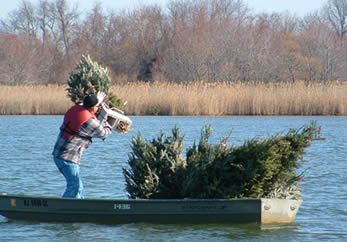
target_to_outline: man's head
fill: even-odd
[[[88,109],[93,108],[91,107],[97,106],[98,102],[99,102],[97,97],[93,94],[90,94],[86,96],[83,101],[83,106]]]

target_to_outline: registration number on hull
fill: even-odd
[[[48,207],[48,201],[43,199],[25,199],[24,202],[24,206],[29,207]]]

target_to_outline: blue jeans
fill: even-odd
[[[79,165],[75,163],[64,160],[59,159],[54,156],[53,157],[53,158],[57,167],[61,173],[62,173],[65,178],[67,183],[65,193],[64,191],[63,197],[76,198],[83,198],[82,192],[83,190],[83,186],[79,173]]]

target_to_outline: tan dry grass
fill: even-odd
[[[63,114],[65,113],[68,107],[72,105],[72,102],[67,98],[65,88],[67,87],[55,85],[39,86],[19,85],[21,86],[0,86],[0,115],[40,115]]]
[[[163,83],[130,83],[123,85],[116,85],[112,87],[111,91],[124,100],[129,101],[124,111],[129,115],[149,115],[155,113],[155,109],[162,115],[188,115],[201,116],[240,115],[347,115],[347,87],[346,83],[337,82],[321,83],[307,83],[298,81],[294,83],[208,83],[203,82],[187,84]],[[48,86],[0,86],[0,114],[63,114],[72,104],[66,94],[66,86],[52,85]]]
[[[347,85],[339,82],[319,83],[307,83],[300,81],[293,83],[212,83],[173,84],[167,83],[135,83],[122,86],[114,86],[112,90],[129,103],[125,112],[136,115],[142,115],[151,114],[153,108],[157,108],[162,115],[211,115],[215,116],[224,115],[346,115],[347,99]]]

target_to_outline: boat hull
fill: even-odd
[[[265,224],[263,223],[289,222],[293,221],[302,202],[301,200],[263,199],[152,199],[135,199],[75,199],[55,197],[39,196],[31,196],[3,194],[0,197],[0,214],[10,219],[56,222],[87,222],[120,224],[141,222],[160,223],[253,223]]]

